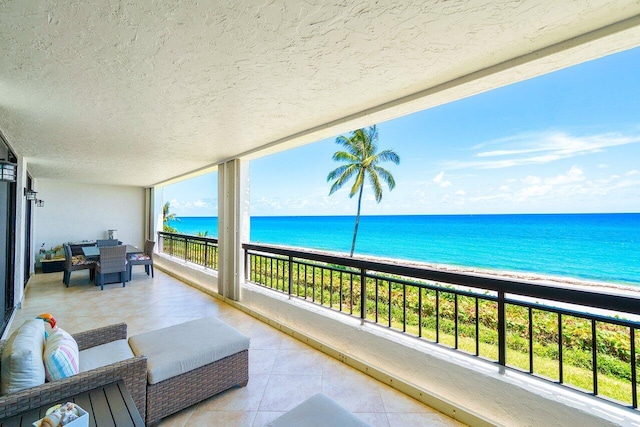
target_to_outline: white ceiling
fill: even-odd
[[[604,55],[640,45],[640,2],[636,0],[535,0],[347,1],[296,0],[196,1],[17,0],[0,2],[0,130],[18,155],[27,159],[29,172],[36,178],[146,186],[267,147],[276,150],[306,143]]]

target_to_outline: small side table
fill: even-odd
[[[113,426],[122,427],[144,427],[144,423],[140,414],[122,380],[116,382],[70,397],[62,398],[35,409],[10,418],[0,419],[0,427],[32,427],[32,423],[44,417],[47,409],[56,404],[70,402],[75,403],[89,413],[89,427]]]

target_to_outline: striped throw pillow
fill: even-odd
[[[64,330],[58,328],[53,330],[46,340],[44,352],[44,360],[46,379],[50,381],[58,380],[79,373],[79,352],[77,344],[73,337]]]

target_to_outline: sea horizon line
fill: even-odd
[[[480,213],[458,214],[368,214],[361,214],[360,217],[393,217],[401,216],[412,217],[422,217],[429,216],[434,217],[457,216],[461,217],[466,216],[548,216],[591,215],[638,215],[640,212],[558,212],[556,213]],[[307,217],[311,218],[326,217],[355,218],[357,215],[332,215],[250,215],[251,218],[282,218],[287,217],[296,218]],[[217,218],[217,215],[176,215],[176,218]]]

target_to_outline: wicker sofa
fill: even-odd
[[[147,361],[146,356],[141,355],[80,373],[57,381],[49,382],[0,397],[0,417],[10,417],[39,407],[116,381],[122,379],[130,393],[143,418],[146,412]],[[127,326],[124,322],[79,333],[72,335],[78,345],[79,350],[84,350],[114,341],[127,338]],[[2,340],[0,344],[0,355],[4,348],[6,341]]]

